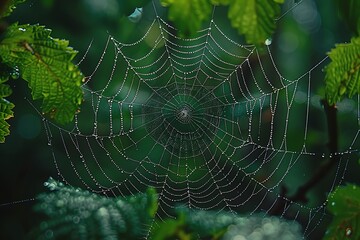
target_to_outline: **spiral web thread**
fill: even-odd
[[[216,18],[216,8],[208,26],[191,38],[181,38],[176,35],[176,29],[170,25],[157,13],[159,7],[154,5],[154,18],[149,20],[141,37],[130,43],[121,42],[111,35],[108,39],[103,53],[93,72],[84,83],[85,100],[81,112],[76,115],[74,125],[67,128],[61,127],[44,118],[44,124],[59,176],[66,183],[79,185],[92,191],[110,196],[124,196],[144,191],[147,187],[154,187],[159,195],[158,218],[174,218],[173,211],[177,205],[184,205],[190,208],[219,211],[224,210],[241,214],[270,213],[280,201],[288,200],[280,216],[302,222],[305,237],[310,236],[327,216],[325,210],[325,198],[320,202],[305,205],[293,202],[280,195],[281,187],[286,186],[296,189],[298,183],[294,179],[303,178],[305,182],[311,175],[307,172],[326,158],[339,157],[339,161],[330,182],[325,187],[328,193],[342,182],[348,161],[358,150],[358,131],[349,133],[347,137],[346,148],[334,155],[327,154],[326,139],[316,144],[308,139],[318,133],[323,139],[327,137],[325,127],[315,128],[314,121],[326,122],[320,103],[314,100],[312,74],[321,71],[325,58],[298,78],[290,80],[282,76],[271,53],[271,46],[265,46],[267,54],[260,54],[256,47],[239,43],[221,27],[222,20]],[[358,129],[359,107],[357,98],[350,110],[344,112],[348,123]],[[112,65],[105,64],[106,59],[112,60]]]

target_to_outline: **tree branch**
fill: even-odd
[[[282,214],[288,202],[308,203],[307,192],[314,187],[328,174],[335,164],[339,161],[339,156],[335,154],[338,152],[338,134],[337,113],[337,109],[335,105],[329,105],[327,101],[323,99],[321,102],[324,107],[324,110],[326,115],[328,130],[328,136],[329,140],[328,145],[329,151],[332,156],[327,161],[323,162],[308,181],[298,188],[295,194],[289,197],[287,195],[288,189],[284,186],[282,186],[280,194],[280,200],[275,205],[269,213],[273,215],[278,215]]]

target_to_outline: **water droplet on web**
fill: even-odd
[[[271,45],[272,41],[272,40],[273,39],[269,38],[265,40],[265,45],[267,46]]]
[[[332,202],[331,205],[334,206],[335,206],[335,202]]]

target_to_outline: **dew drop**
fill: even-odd
[[[267,46],[271,45],[272,41],[272,40],[273,39],[269,38],[265,40],[265,45]]]
[[[335,202],[332,202],[331,205],[334,206],[335,206]]]
[[[352,234],[352,228],[351,227],[347,227],[345,231],[345,235],[346,237],[350,237]]]
[[[136,8],[134,12],[130,15],[129,14],[128,18],[131,22],[135,23],[139,22],[142,16],[143,12],[143,8]]]

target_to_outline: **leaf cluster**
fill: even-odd
[[[15,106],[4,99],[9,96],[12,92],[9,86],[5,84],[12,76],[17,79],[19,76],[27,82],[32,91],[32,96],[34,100],[42,100],[42,109],[43,113],[49,116],[59,123],[64,124],[72,121],[76,112],[79,111],[83,97],[83,93],[81,87],[83,76],[78,67],[72,61],[78,52],[70,47],[68,41],[50,37],[51,31],[43,26],[35,25],[21,25],[14,23],[5,30],[0,37],[0,62],[2,70],[0,82],[0,142],[5,142],[5,136],[9,134],[9,124],[5,121],[13,116],[12,108]],[[1,16],[6,16],[14,9],[16,4],[23,1],[8,1],[7,9]]]
[[[193,34],[201,28],[203,22],[208,21],[210,17],[214,7],[219,5],[228,6],[228,17],[233,27],[238,30],[239,34],[244,35],[247,43],[262,46],[266,40],[271,37],[276,27],[276,19],[280,14],[280,7],[284,0],[161,0],[162,5],[169,8],[169,19],[174,22],[177,27],[183,35],[188,36]]]
[[[352,38],[350,43],[337,44],[328,54],[331,60],[331,61],[325,69],[326,74],[325,79],[325,91],[327,100],[330,105],[334,105],[345,97],[351,98],[356,94],[360,94],[360,1],[355,0],[343,1],[337,1],[338,5],[339,13],[345,24],[349,26],[350,30],[356,35]]]

